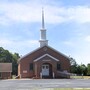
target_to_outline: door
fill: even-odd
[[[49,65],[45,64],[43,65],[42,66],[42,75],[45,76],[49,76]]]

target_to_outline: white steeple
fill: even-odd
[[[48,40],[46,40],[46,31],[44,23],[44,11],[42,7],[42,27],[40,31],[40,38],[39,43],[40,41],[40,47],[47,45],[48,45]]]

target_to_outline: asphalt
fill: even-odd
[[[43,87],[45,89],[44,90],[48,90],[46,89],[45,88],[88,88],[88,90],[90,90],[90,79],[16,79],[18,80],[14,79],[12,80],[0,80],[0,90],[43,90]]]

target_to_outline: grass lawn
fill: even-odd
[[[90,76],[72,76],[69,78],[80,79],[90,79]]]
[[[90,90],[90,88],[45,88],[47,89],[44,88],[42,89],[35,89],[38,90]]]

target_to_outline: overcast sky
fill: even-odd
[[[47,30],[47,38],[49,41],[49,46],[50,46],[62,53],[68,56],[70,56],[74,58],[78,64],[82,64],[81,63],[85,64],[90,63],[90,0],[0,0],[0,46],[8,50],[13,53],[16,52],[20,54],[20,55],[24,55],[39,47],[39,43],[38,41],[40,38],[41,20],[42,7],[44,7],[45,19],[45,27]]]

